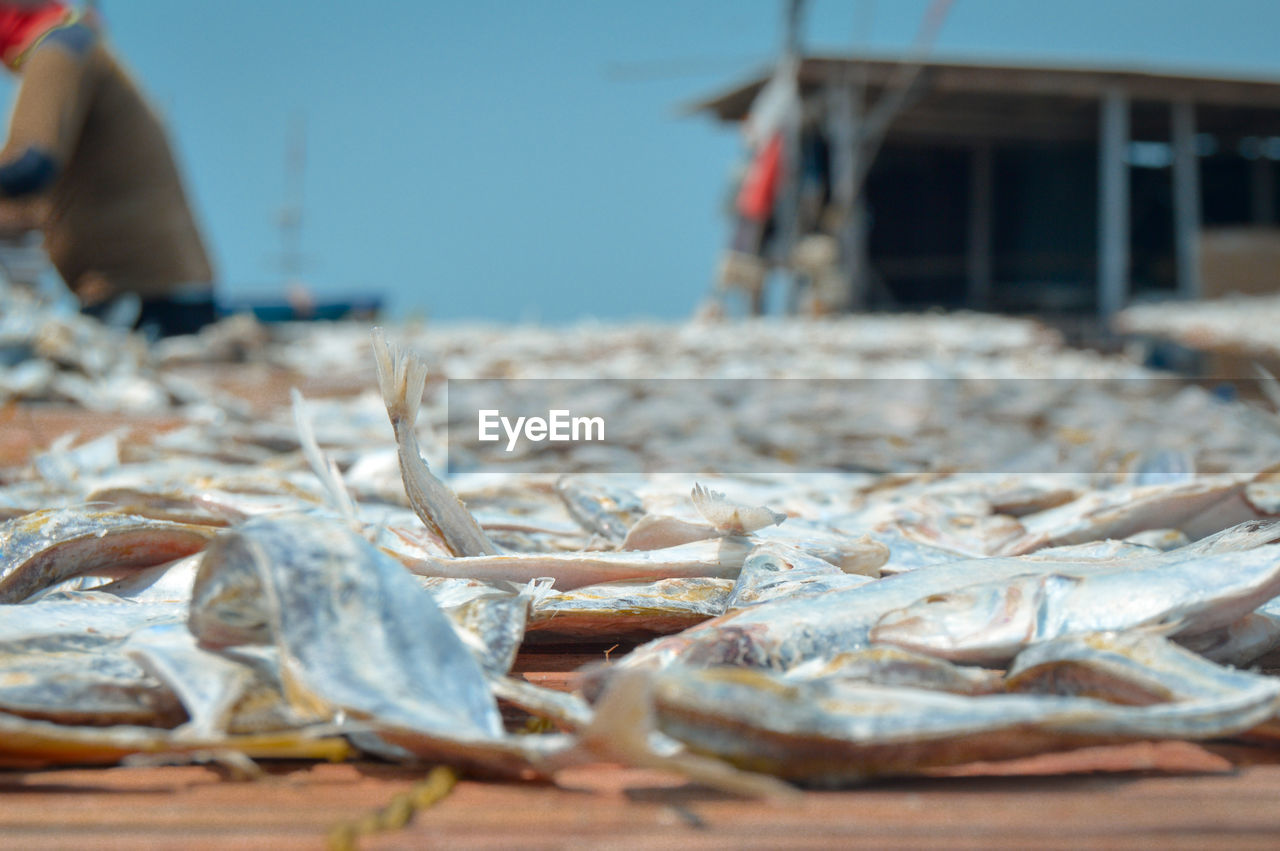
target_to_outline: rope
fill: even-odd
[[[417,812],[428,809],[447,797],[458,781],[458,774],[452,767],[438,766],[431,771],[425,780],[416,784],[406,791],[395,795],[386,806],[360,817],[339,822],[329,830],[326,847],[331,851],[356,851],[359,838],[379,833],[400,830],[409,824]]]

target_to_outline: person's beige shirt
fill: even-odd
[[[209,283],[214,279],[210,261],[187,199],[166,131],[139,89],[108,48],[99,39],[81,56],[54,42],[42,45],[26,60],[13,111],[9,138],[0,159],[19,156],[28,146],[36,146],[53,155],[58,167],[57,178],[41,200],[42,224],[47,252],[57,270],[74,292],[95,279],[118,291],[133,291],[144,297],[164,296],[179,285]]]

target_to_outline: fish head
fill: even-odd
[[[998,665],[1008,660],[1036,636],[1047,576],[1027,575],[1000,582],[984,583],[947,592],[931,594],[905,607],[884,614],[870,632],[870,641],[895,645],[951,661],[975,664]]]
[[[203,555],[194,580],[188,622],[191,633],[206,647],[227,647],[248,644],[266,644],[271,642],[268,607],[258,565],[262,557],[248,538],[230,529],[216,536]]]

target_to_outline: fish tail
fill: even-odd
[[[354,502],[343,480],[340,470],[332,459],[324,455],[319,446],[312,422],[306,410],[304,397],[296,387],[291,390],[295,425],[299,434],[300,444],[305,458],[324,488],[331,504],[354,528],[359,529],[360,525]]]
[[[427,374],[427,366],[421,357],[387,341],[381,327],[375,326],[371,332],[372,343],[380,391],[393,425],[413,429],[421,402]]]
[[[657,752],[649,739],[656,729],[653,714],[652,677],[649,672],[636,670],[618,670],[610,674],[604,693],[596,705],[595,715],[581,735],[584,743],[599,755],[635,766],[671,770],[681,773],[693,781],[718,790],[751,798],[780,801],[794,801],[802,795],[797,789],[772,776],[741,770],[719,759],[683,750],[671,754]]]
[[[491,555],[501,552],[489,539],[455,493],[432,473],[420,453],[414,427],[422,399],[427,370],[424,360],[419,356],[387,342],[381,328],[376,326],[371,333],[380,390],[397,439],[402,477],[410,503],[427,528],[439,534],[454,556]]]

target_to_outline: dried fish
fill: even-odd
[[[748,556],[722,611],[730,612],[781,599],[796,600],[823,594],[833,590],[854,588],[871,581],[873,577],[852,573],[846,573],[831,563],[786,546],[774,543],[767,543],[755,547]]]
[[[525,636],[531,603],[544,589],[535,582],[522,589],[499,588],[490,583],[470,583],[461,594],[456,592],[458,580],[436,580],[434,585],[426,585],[436,603],[453,625],[462,640],[475,656],[487,674],[504,674],[510,671]],[[441,582],[454,586],[441,586]]]
[[[204,643],[215,647],[275,643],[281,650],[284,675],[305,705],[306,698],[408,726],[466,734],[497,734],[501,725],[479,668],[427,593],[399,565],[377,552],[353,533],[305,514],[256,519],[221,534],[206,552],[196,579],[189,623],[192,633]],[[244,600],[249,594],[257,599],[251,609]],[[371,630],[369,624],[381,624],[383,629]]]
[[[127,572],[168,562],[203,550],[212,536],[212,530],[204,527],[160,521],[124,514],[71,508],[40,511],[11,520],[0,527],[0,553],[4,554],[0,568],[0,603],[11,603],[23,600],[43,589],[75,576],[90,575],[119,576]]]
[[[707,523],[695,522],[669,515],[646,514],[631,526],[618,548],[624,550],[653,550],[666,548],[708,539],[717,536],[716,529]]]
[[[256,735],[230,736],[211,741],[176,739],[171,731],[156,728],[121,725],[105,727],[85,727],[21,718],[0,713],[0,768],[31,769],[54,765],[114,765],[135,754],[173,754],[215,750],[234,751],[255,759],[289,759],[342,760],[352,756],[353,749],[330,728],[314,728]]]
[[[963,560],[970,558],[970,554],[935,546],[918,541],[894,524],[883,528],[874,530],[871,534],[874,539],[887,547],[889,555],[887,561],[879,568],[881,575],[886,576],[904,572],[931,565]]]
[[[702,577],[735,578],[752,545],[749,539],[731,537],[692,543],[660,550],[559,553],[519,553],[461,558],[427,558],[408,562],[407,567],[420,575],[516,582],[522,584],[543,577],[554,578],[556,590],[568,591],[585,586],[620,580],[655,581],[660,579]]]
[[[1280,700],[1280,683],[1267,680],[1225,695],[1152,706],[1119,706],[1085,698],[1014,695],[963,696],[921,689],[865,685],[836,678],[821,678],[799,682],[768,672],[724,667],[702,668],[673,667],[656,675],[652,693],[659,729],[698,751],[805,785],[842,787],[878,776],[916,774],[928,768],[976,760],[1003,759],[1094,744],[1146,738],[1216,738],[1249,730],[1273,715]]]
[[[300,447],[311,468],[327,494],[330,507],[343,517],[355,528],[359,528],[359,521],[355,505],[343,481],[341,472],[333,460],[325,456],[319,446],[304,398],[297,388],[293,388],[291,393],[295,422],[299,435]]]
[[[693,503],[701,515],[720,533],[731,535],[746,535],[768,526],[781,524],[788,516],[761,506],[749,506],[729,501],[724,494],[707,489],[700,484],[695,484],[692,495]]]
[[[1125,538],[1127,542],[1149,547],[1164,551],[1173,550],[1191,543],[1185,534],[1179,529],[1152,529],[1129,536]]]
[[[1141,706],[1149,704],[1230,697],[1255,690],[1277,690],[1280,679],[1217,665],[1159,635],[1142,631],[1121,633],[1107,632],[1081,635],[1039,643],[1020,653],[1005,678],[1007,690],[1023,693],[1088,696],[1115,703]]]
[[[135,754],[180,754],[203,748],[322,757],[360,751],[398,760],[415,756],[525,777],[600,758],[668,769],[740,794],[786,797],[782,778],[819,786],[955,763],[1150,736],[1196,738],[1256,731],[1277,714],[1277,680],[1259,675],[1192,675],[1204,661],[1135,631],[1158,629],[1205,656],[1243,663],[1280,642],[1280,522],[1272,518],[1280,431],[1274,417],[1106,356],[1068,350],[1036,324],[991,317],[866,316],[759,326],[623,325],[561,329],[437,325],[396,329],[404,349],[372,334],[379,392],[369,387],[368,329],[357,323],[208,335],[166,352],[122,345],[79,319],[36,336],[0,291],[0,358],[34,367],[0,377],[8,392],[77,398],[82,406],[162,409],[188,424],[146,442],[121,432],[81,446],[64,435],[33,463],[0,472],[0,516],[25,515],[0,529],[0,602],[0,634],[0,765],[113,762]],[[446,469],[438,434],[457,423],[439,378],[569,378],[610,425],[610,444],[490,458],[467,443],[474,428],[454,430]],[[594,706],[507,675],[522,642],[625,644],[650,642],[586,674]],[[196,355],[209,350],[248,360],[233,378],[252,384],[267,363],[327,389],[295,407],[234,399]],[[531,736],[504,731],[497,701],[553,719],[565,733]],[[1102,625],[1126,630],[1117,640],[1166,648],[1146,655],[1073,638],[1027,643]],[[1020,649],[1008,684],[1054,693],[1006,694],[1000,674],[937,657],[999,662]],[[958,640],[938,648],[948,633],[910,617],[938,615]],[[1128,707],[1078,696],[1145,696]]]
[[[1227,626],[1190,636],[1178,637],[1178,643],[1213,662],[1241,667],[1255,662],[1280,647],[1280,598],[1275,598],[1262,606],[1256,611],[1245,615]]]
[[[89,633],[58,638],[46,636],[41,642],[21,641],[0,644],[0,710],[15,715],[73,725],[102,726],[125,724],[172,728],[187,719],[182,706],[167,687],[128,659],[118,638],[100,638]]]
[[[734,583],[729,579],[694,577],[644,581],[623,581],[584,586],[574,590],[550,593],[540,597],[534,602],[525,640],[530,644],[583,641],[636,642],[676,632],[723,613]]]
[[[1049,545],[1081,543],[1107,538],[1122,538],[1152,529],[1173,527],[1181,530],[1194,540],[1221,529],[1256,518],[1256,514],[1242,498],[1247,478],[1236,476],[1219,477],[1202,476],[1189,481],[1163,485],[1155,484],[1093,492],[1060,507],[1024,517],[1022,521],[1028,532],[1047,536]]]
[[[799,682],[815,679],[833,679],[877,685],[904,687],[941,691],[965,695],[995,694],[1005,691],[1004,674],[998,670],[956,665],[935,657],[892,646],[873,646],[863,650],[841,653],[828,659],[816,659],[796,666],[786,673],[786,680]]]
[[[93,585],[86,589],[114,595],[137,602],[189,602],[196,573],[202,556],[197,554],[173,562],[139,570],[129,576],[101,585]]]
[[[1173,563],[1148,559],[1131,559],[1110,571],[1075,577],[1054,572],[1023,575],[932,594],[906,607],[883,614],[869,634],[871,639],[961,662],[1000,665],[1031,644],[1070,635],[1104,631],[1159,627],[1171,635],[1194,635],[1226,626],[1280,593],[1280,546],[1267,546],[1240,552],[1229,552]]]
[[[387,343],[380,329],[373,330],[373,345],[380,387],[396,437],[403,480],[410,503],[424,523],[444,540],[456,556],[494,555],[500,552],[486,536],[455,494],[434,476],[422,459],[414,429],[426,377],[426,364],[410,352],[403,352]]]
[[[630,529],[644,514],[644,507],[639,497],[623,488],[600,481],[575,476],[559,478],[555,484],[555,491],[573,517],[583,528],[616,544],[626,538]]]
[[[399,564],[341,525],[305,514],[255,519],[218,536],[205,554],[197,578],[188,623],[192,633],[207,647],[272,644],[278,649],[285,694],[296,711],[327,717],[347,716],[367,720],[380,740],[413,753],[517,773],[572,746],[571,741],[505,735],[493,694],[480,665],[426,591]]]
[[[783,670],[804,661],[868,647],[872,627],[887,613],[935,595],[943,595],[984,582],[994,582],[1028,574],[1079,577],[1126,568],[1191,565],[1208,554],[1254,548],[1275,534],[1275,526],[1254,521],[1178,550],[1110,561],[1093,559],[1037,559],[1035,553],[1029,556],[962,560],[925,567],[851,588],[800,599],[783,599],[721,616],[680,633],[642,645],[619,664],[624,667],[659,668],[679,660],[692,665],[732,664]],[[1266,563],[1266,555],[1252,561]]]
[[[328,719],[316,713],[308,713],[286,699],[278,668],[278,658],[273,652],[269,658],[256,658],[234,651],[216,652],[201,648],[184,624],[173,624],[146,628],[133,633],[123,645],[124,652],[143,669],[167,686],[181,702],[188,720],[174,731],[175,739],[190,739],[209,742],[236,733],[255,733],[301,729]]]
[[[121,649],[129,634],[160,624],[180,624],[185,617],[184,604],[135,604],[110,595],[93,592],[72,592],[52,595],[36,603],[0,606],[0,709],[8,713],[69,724],[90,725],[128,724],[171,727],[186,720],[182,708],[171,691],[130,661]]]

